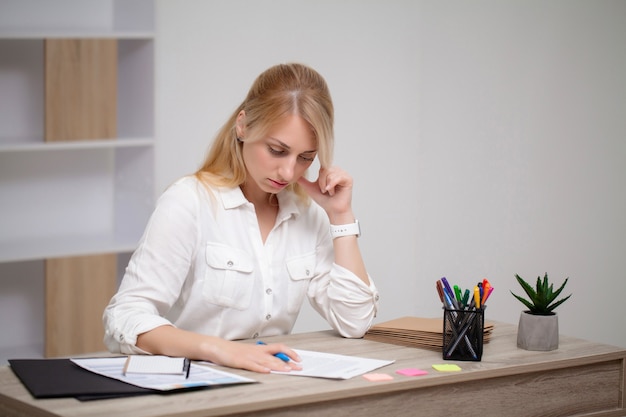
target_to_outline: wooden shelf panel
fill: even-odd
[[[100,139],[112,139],[117,137],[117,101],[118,47],[116,39],[46,39],[44,43],[45,69],[45,142],[78,141]]]
[[[114,253],[46,259],[45,264],[46,330],[44,356],[55,357],[90,352],[102,351],[106,349],[103,342],[104,332],[102,313],[117,289],[117,257]]]
[[[0,152],[4,146],[9,148],[17,145],[21,142],[28,145],[44,142],[44,89],[44,39],[16,40],[0,39],[0,92],[0,106],[3,110],[0,114]],[[117,64],[117,139],[149,138],[154,136],[154,44],[152,39],[128,39],[118,41]]]

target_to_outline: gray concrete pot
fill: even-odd
[[[558,349],[559,338],[558,317],[556,313],[546,316],[534,315],[527,311],[523,311],[520,315],[517,338],[517,347],[531,351],[549,351]]]

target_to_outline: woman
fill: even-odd
[[[325,80],[312,69],[299,63],[273,66],[257,78],[245,99],[218,134],[201,169],[193,175],[182,178],[167,189],[158,201],[138,248],[131,259],[119,290],[104,312],[105,342],[110,351],[128,354],[145,353],[187,357],[263,373],[299,369],[297,353],[282,344],[257,345],[234,341],[290,333],[306,295],[317,311],[344,337],[362,337],[371,324],[377,309],[378,293],[365,268],[357,242],[359,231],[351,206],[352,178],[341,169],[330,166],[333,146],[333,105]],[[317,156],[321,166],[316,182],[307,181],[304,174]],[[274,355],[281,351],[292,360],[285,362]]]

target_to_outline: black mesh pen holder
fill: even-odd
[[[483,309],[479,309],[457,310],[444,308],[442,355],[444,360],[477,361],[481,361],[483,346],[484,318],[484,313]]]

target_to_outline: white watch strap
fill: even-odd
[[[355,222],[350,224],[338,225],[330,225],[330,233],[332,238],[334,239],[338,237],[344,236],[355,235],[359,237],[361,233],[359,221],[355,219]]]

